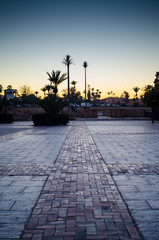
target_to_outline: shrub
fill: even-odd
[[[69,115],[67,114],[51,113],[36,113],[38,114],[33,114],[32,117],[33,122],[35,126],[51,126],[66,125],[69,121]]]
[[[39,105],[48,113],[57,113],[61,111],[59,110],[61,110],[69,104],[66,102],[61,98],[51,94],[49,94],[46,98],[42,99]]]
[[[2,113],[4,114],[0,114],[0,123],[12,123],[13,121],[13,114]]]

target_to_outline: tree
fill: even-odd
[[[39,92],[37,91],[35,91],[35,92],[36,98]]]
[[[159,105],[159,90],[154,87],[150,85],[147,85],[145,88],[145,92],[143,96],[143,100],[142,98],[143,103],[149,107],[153,108],[152,109],[152,123],[154,123],[155,117],[155,110],[156,106],[158,109]]]
[[[67,67],[67,73],[68,85],[68,101],[70,98],[70,89],[69,88],[70,88],[69,84],[70,86],[69,82],[70,83],[69,68],[72,63],[73,65],[73,60],[70,55],[66,55],[66,56],[63,61],[63,65],[64,63]]]
[[[12,85],[8,85],[7,88],[9,90],[13,89],[12,88]]]
[[[70,102],[72,103],[76,103],[80,101],[81,99],[81,95],[80,91],[76,91],[76,86],[77,82],[75,81],[73,81],[70,83],[74,86],[70,88]]]
[[[52,71],[50,75],[47,71],[47,73],[49,77],[49,79],[48,79],[51,83],[51,84],[53,91],[53,92],[56,97],[58,90],[58,85],[60,84],[67,79],[66,74],[62,74],[60,77],[61,71]]]
[[[45,93],[47,89],[45,88],[47,87],[44,87],[40,89],[43,91],[44,95],[45,98]]]
[[[144,103],[148,106],[152,108],[152,123],[154,123],[155,117],[155,109],[158,108],[159,108],[159,72],[156,72],[155,77],[156,75],[156,77],[154,81],[154,87],[151,85],[147,85],[145,88],[145,92],[142,100],[143,100]]]
[[[51,89],[51,85],[45,85],[45,89],[48,91],[48,95]]]
[[[66,105],[67,107],[67,102],[65,101],[61,98],[56,96],[57,95],[49,94],[47,97],[41,100],[40,101],[39,105],[48,113],[59,113],[61,109],[62,110]]]
[[[134,87],[133,90],[134,90],[136,94],[135,93],[136,100],[138,96],[138,91],[141,89],[137,87]]]
[[[98,90],[100,89],[96,89],[95,93],[94,90],[94,88],[92,88],[91,96],[92,96],[94,102],[96,102],[96,100],[100,99],[101,95],[101,91]]]
[[[3,87],[0,83],[0,93],[2,93],[3,89]]]
[[[136,106],[138,106],[138,91],[141,89],[137,87],[134,87],[133,89],[135,93],[134,104]]]
[[[71,97],[75,96],[76,90],[76,86],[77,82],[76,81],[72,81],[71,84],[74,86],[70,88],[72,89],[69,90],[71,90],[70,93]]]
[[[20,96],[18,94],[18,90],[16,89],[14,89],[14,94],[16,99],[18,97],[16,96]]]
[[[24,86],[20,87],[20,90],[21,94],[27,96],[31,94],[32,92],[31,88],[28,86],[27,85],[22,85]]]
[[[121,96],[123,99],[126,105],[129,101],[129,96],[130,96],[128,92],[126,91],[124,91]]]
[[[86,69],[88,66],[87,62],[85,61],[83,64],[84,69],[85,67],[85,101],[86,99]]]

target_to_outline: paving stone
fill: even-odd
[[[0,153],[0,190],[0,201],[2,208],[0,221],[4,218],[6,222],[5,226],[12,228],[14,222],[15,226],[14,237],[10,235],[9,239],[19,238],[20,232],[24,229],[23,235],[20,239],[39,239],[44,240],[54,239],[58,240],[85,239],[124,239],[129,240],[142,238],[136,227],[136,224],[146,240],[156,240],[159,235],[155,229],[158,228],[158,198],[159,172],[158,153],[159,127],[157,122],[153,126],[150,122],[144,121],[140,122],[132,121],[91,121],[87,122],[77,121],[71,121],[68,126],[60,127],[47,127],[35,128],[27,123],[18,123],[9,126],[0,133]],[[20,223],[17,230],[18,220]],[[26,226],[27,219],[29,220]]]
[[[37,186],[35,184],[34,188],[34,192],[29,192],[29,194],[24,191],[27,187],[33,183],[34,186],[35,182],[36,181],[31,180],[31,176],[2,176],[0,179],[1,179],[0,184],[0,218],[0,239],[7,238],[13,238],[11,239],[17,238],[19,239],[22,232],[30,214],[32,209],[34,206],[38,198],[46,177],[44,175],[39,188],[39,185],[40,179]],[[1,185],[5,180],[7,181],[10,179],[11,184],[4,186],[3,183],[1,187]]]
[[[31,217],[30,221],[24,232],[28,229],[42,229],[54,228],[53,237],[74,237],[74,239],[108,239],[108,234],[120,238],[120,236],[128,236],[128,231],[125,227],[125,232],[123,233],[123,226],[119,232],[120,227],[118,224],[123,222],[128,225],[133,223],[119,194],[114,181],[110,175],[106,166],[93,140],[90,135],[86,125],[82,122],[76,122],[72,127],[60,152],[56,161],[54,170],[48,178],[39,199],[39,203],[35,206],[34,213],[40,208],[42,209],[36,215],[39,220],[35,222],[31,220],[35,218],[33,213]],[[108,222],[106,225],[106,219],[108,220],[113,219],[110,226],[114,229],[108,230]],[[52,214],[56,209],[56,215]],[[44,222],[40,221],[43,217]],[[134,186],[135,191],[139,191],[135,188]],[[44,219],[44,216],[49,216]],[[119,206],[123,206],[120,209]]]

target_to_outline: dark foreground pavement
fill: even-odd
[[[32,126],[32,122],[17,122],[7,125],[0,125],[0,239],[31,240],[84,240],[89,239],[130,240],[134,239],[159,240],[159,134],[159,123],[152,124],[150,121],[74,121],[63,127],[36,127]]]

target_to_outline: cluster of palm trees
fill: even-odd
[[[41,89],[44,93],[44,97],[47,90],[49,95],[50,90],[52,90],[54,95],[56,96],[58,92],[58,85],[60,84],[67,79],[68,81],[68,88],[67,86],[68,91],[67,93],[68,101],[70,98],[70,65],[73,64],[73,59],[70,55],[66,55],[66,56],[63,60],[63,65],[64,63],[67,67],[67,74],[62,74],[60,77],[61,71],[52,71],[51,74],[47,72],[48,76],[49,76],[48,80],[50,81],[50,85],[46,85]],[[86,61],[83,63],[83,67],[85,68],[85,99],[86,101],[86,69],[88,66],[87,62]]]
[[[52,71],[51,74],[48,72],[47,73],[49,77],[48,80],[50,81],[50,85],[44,85],[46,86],[41,89],[44,93],[45,96],[45,92],[48,91],[48,95],[51,89],[56,97],[57,93],[58,93],[58,85],[60,84],[67,79],[67,78],[66,74],[62,74],[60,77],[61,71]]]

